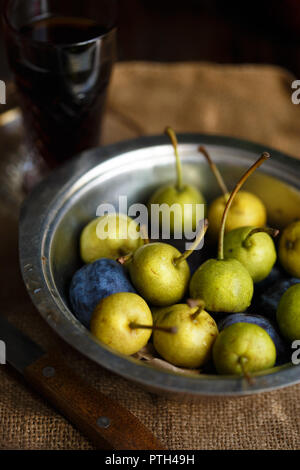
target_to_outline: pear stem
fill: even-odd
[[[120,257],[116,260],[119,264],[124,265],[132,259],[133,255],[133,253],[128,253],[130,254]]]
[[[220,231],[219,235],[218,252],[218,260],[224,260],[224,239],[225,227],[227,216],[233,201],[236,195],[249,177],[259,166],[261,166],[264,161],[270,158],[270,153],[264,152],[261,156],[246,172],[242,177],[235,187],[230,196],[225,207],[222,219]]]
[[[197,318],[205,308],[205,302],[202,300],[193,299],[189,299],[188,298],[187,303],[190,308],[193,308],[198,307],[195,313],[191,314],[191,318],[192,320],[196,320]]]
[[[180,257],[174,259],[174,263],[176,266],[189,257],[197,247],[204,237],[208,228],[208,221],[209,220],[205,219],[200,232],[198,234],[190,249],[185,251]]]
[[[143,325],[132,322],[129,326],[132,329],[149,329],[155,331],[160,331],[172,334],[176,334],[178,330],[177,329],[176,327],[167,327],[152,325]]]
[[[198,149],[199,152],[203,154],[207,161],[213,173],[224,196],[225,196],[229,193],[228,189],[220,172],[216,165],[212,160],[210,156],[205,147],[201,146]]]
[[[257,233],[266,233],[272,237],[274,238],[279,235],[279,231],[280,230],[267,227],[264,227],[260,228],[255,228],[251,230],[243,242],[244,247],[248,247],[251,246],[250,239],[252,236],[253,235]]]
[[[178,143],[176,135],[174,131],[171,127],[167,127],[165,131],[166,134],[170,139],[173,146],[176,159],[176,164],[177,180],[176,187],[178,191],[182,191],[183,187],[182,176],[182,167],[180,158],[178,152]]]
[[[192,313],[191,318],[193,321],[197,319],[197,317],[201,314],[204,309],[204,307],[198,307],[197,311],[193,314]]]
[[[253,379],[249,373],[246,369],[246,365],[248,361],[249,360],[245,357],[243,356],[239,358],[239,360],[242,370],[243,374],[249,385],[252,385],[254,383]]]

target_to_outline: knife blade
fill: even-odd
[[[7,321],[4,316],[0,314],[0,340],[6,344],[6,359],[9,364],[25,377],[29,383],[73,424],[89,438],[97,448],[108,450],[165,450],[163,444],[128,410],[115,401],[88,384],[78,375],[56,354],[47,353],[29,338]]]

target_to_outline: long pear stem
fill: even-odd
[[[230,196],[225,207],[222,219],[220,231],[219,235],[218,252],[218,259],[223,261],[224,257],[224,239],[225,227],[227,216],[233,201],[236,195],[249,177],[256,169],[264,163],[264,161],[270,158],[270,154],[268,152],[264,152],[261,156],[247,171],[242,177],[235,187]]]
[[[214,175],[215,176],[219,186],[222,191],[224,196],[225,196],[229,193],[228,189],[220,172],[216,165],[212,160],[210,156],[205,147],[201,146],[198,149],[199,152],[203,154],[207,161]]]
[[[243,242],[244,247],[246,247],[247,248],[250,244],[251,246],[250,239],[252,236],[253,235],[257,233],[266,233],[272,237],[274,238],[279,235],[279,231],[280,230],[267,227],[265,227],[259,228],[259,227],[251,230]]]
[[[205,219],[202,226],[201,230],[197,236],[190,249],[185,251],[180,257],[174,259],[174,264],[177,265],[188,258],[193,252],[197,247],[204,237],[208,228],[208,221],[209,220]]]
[[[177,332],[177,328],[175,327],[167,327],[152,325],[143,325],[132,322],[129,326],[132,329],[149,329],[155,331],[160,331],[172,334],[176,334]]]
[[[170,139],[173,146],[176,159],[176,164],[177,180],[176,187],[178,191],[181,191],[183,187],[182,176],[182,167],[180,158],[178,152],[178,143],[176,135],[174,131],[171,127],[167,127],[165,131],[166,134]]]

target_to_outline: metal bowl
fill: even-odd
[[[154,188],[173,179],[175,175],[173,151],[166,137],[145,137],[111,146],[93,149],[82,154],[54,172],[33,191],[22,208],[20,220],[20,259],[23,278],[33,301],[42,316],[63,339],[84,355],[107,369],[141,385],[154,392],[185,397],[227,395],[236,396],[272,390],[300,382],[300,366],[289,365],[280,369],[276,368],[256,376],[254,383],[250,385],[242,378],[211,375],[190,376],[157,369],[134,359],[117,354],[96,340],[73,315],[69,307],[68,288],[71,277],[80,264],[78,245],[79,234],[84,225],[95,217],[97,205],[104,202],[117,204],[119,195],[128,195],[128,204],[146,201]],[[300,162],[277,151],[248,142],[230,138],[192,134],[178,135],[180,146],[180,152],[183,160],[185,180],[198,186],[209,201],[219,194],[219,190],[207,164],[197,150],[199,144],[206,145],[220,168],[228,185],[231,189],[245,169],[266,149],[274,157],[250,178],[246,187],[261,197],[266,205],[270,225],[281,227],[300,216]]]

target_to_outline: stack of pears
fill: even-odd
[[[253,194],[240,190],[252,173],[271,156],[266,152],[245,172],[231,193],[205,147],[198,148],[212,168],[223,194],[208,207],[208,220],[200,220],[195,217],[196,211],[185,211],[184,204],[194,205],[206,203],[199,189],[183,182],[183,170],[179,155],[177,138],[173,129],[167,128],[166,133],[170,137],[175,156],[177,175],[177,183],[158,188],[148,202],[149,210],[152,204],[180,205],[183,210],[174,214],[170,221],[170,233],[174,235],[177,230],[184,230],[188,226],[198,233],[190,249],[182,253],[170,243],[152,242],[143,238],[141,228],[125,214],[107,215],[93,220],[83,229],[80,239],[80,253],[85,266],[75,274],[71,284],[70,297],[75,314],[100,342],[120,354],[133,355],[143,349],[151,341],[158,355],[165,361],[178,367],[211,371],[218,374],[242,375],[250,384],[255,373],[272,367],[280,362],[280,355],[285,354],[291,340],[300,339],[300,284],[287,289],[277,306],[276,318],[266,319],[262,310],[255,311],[266,286],[272,286],[273,271],[279,272],[280,279],[289,275],[300,278],[300,221],[295,221],[283,231],[279,243],[279,260],[286,273],[278,266],[276,246],[274,240],[280,231],[266,226],[267,218],[266,210],[261,200]],[[217,240],[217,257],[201,264],[192,276],[187,261],[203,240],[207,230],[210,240]],[[107,228],[107,236],[104,240],[99,237],[98,230]]]

